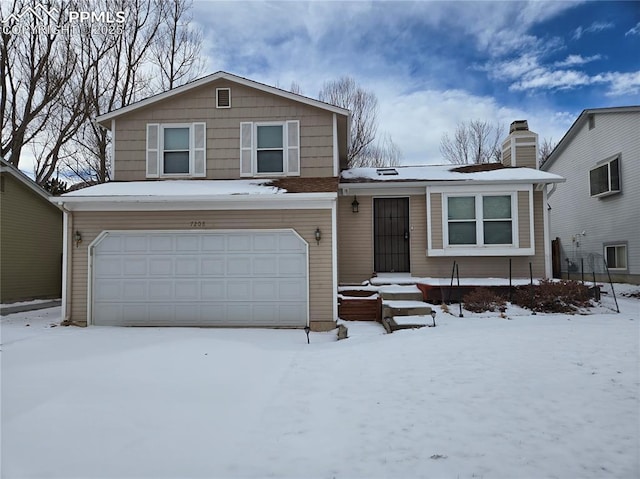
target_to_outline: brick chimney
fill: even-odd
[[[508,137],[502,142],[502,162],[505,166],[520,167],[538,168],[538,134],[529,130],[527,120],[518,120],[511,123]]]

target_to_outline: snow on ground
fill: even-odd
[[[457,317],[457,306],[447,314],[438,309],[437,327],[398,331],[388,336],[377,323],[348,322],[350,339],[337,342],[334,333],[311,333],[309,346],[302,330],[164,328],[52,327],[60,321],[60,307],[4,316],[1,323],[2,417],[2,478],[237,478],[241,477],[338,478],[640,478],[640,299],[620,296],[620,315],[603,306],[593,315],[535,315],[514,307],[507,310],[508,320],[495,315]]]

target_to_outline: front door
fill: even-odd
[[[410,272],[409,253],[409,198],[374,198],[374,267],[376,272]]]

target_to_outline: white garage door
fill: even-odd
[[[197,231],[133,231],[104,233],[93,246],[92,296],[91,300],[93,325],[163,326],[265,326],[298,327],[307,325],[308,307],[307,243],[292,230],[242,231]]]

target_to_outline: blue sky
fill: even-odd
[[[316,97],[324,82],[347,74],[378,95],[380,132],[388,132],[403,151],[404,164],[442,163],[438,146],[443,133],[453,131],[459,121],[479,119],[497,122],[506,129],[514,119],[528,119],[530,128],[544,138],[559,140],[583,108],[640,104],[640,1],[612,2],[494,2],[488,1],[466,2],[348,2],[330,1],[298,2],[217,2],[194,0],[194,18],[206,32],[203,53],[207,58],[207,73],[223,70],[286,89],[295,81],[307,96]]]

